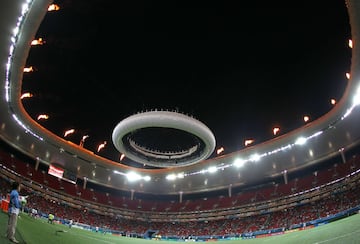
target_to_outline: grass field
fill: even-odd
[[[100,233],[92,232],[75,228],[70,229],[66,226],[57,224],[48,224],[46,220],[38,219],[33,219],[25,214],[21,214],[18,223],[16,237],[21,243],[34,244],[50,243],[51,244],[108,244],[115,243],[133,244],[170,243],[174,244],[174,241],[162,241],[148,240],[133,238],[129,238],[108,234],[105,235]],[[243,244],[241,243],[261,244],[265,243],[270,244],[292,243],[308,244],[312,243],[321,244],[323,243],[328,244],[332,243],[351,244],[360,244],[360,213],[347,218],[339,220],[335,222],[307,230],[299,231],[271,237],[242,240],[231,240],[223,241],[224,244]],[[1,244],[8,244],[12,243],[6,239],[4,235],[6,231],[7,219],[7,215],[1,211],[0,216],[0,225],[2,229],[2,233],[0,240]]]

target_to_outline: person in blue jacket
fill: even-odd
[[[12,189],[10,193],[10,198],[8,212],[9,217],[8,221],[7,232],[7,237],[11,242],[15,243],[19,243],[19,241],[15,239],[15,234],[17,223],[18,216],[21,208],[21,205],[19,200],[20,184],[20,183],[16,181],[12,183]]]

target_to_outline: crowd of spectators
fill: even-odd
[[[27,200],[27,209],[35,209],[39,215],[47,216],[54,213],[54,219],[60,222],[70,222],[74,225],[82,223],[103,230],[111,230],[128,235],[135,233],[145,233],[148,229],[157,230],[161,236],[228,235],[280,228],[288,229],[316,219],[323,218],[359,206],[360,184],[360,157],[354,156],[345,163],[343,162],[336,163],[324,169],[314,171],[307,175],[292,178],[286,183],[267,184],[257,188],[245,189],[232,196],[220,196],[187,200],[183,202],[156,200],[132,199],[128,197],[112,195],[93,189],[84,189],[80,186],[63,181],[45,173],[36,171],[33,165],[16,158],[1,151],[1,168],[0,175],[1,195],[5,197],[11,180],[21,180],[25,183],[24,194],[29,196]]]

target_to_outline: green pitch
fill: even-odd
[[[66,226],[57,224],[49,224],[46,220],[34,219],[22,213],[18,221],[16,237],[21,243],[32,244],[40,244],[44,243],[57,244],[114,244],[118,243],[131,244],[171,243],[174,244],[174,241],[164,241],[146,240],[134,238],[129,238],[108,234],[105,235],[101,233],[92,232],[75,228],[70,229]],[[289,233],[282,235],[270,237],[244,240],[235,240],[221,241],[225,244],[261,243],[274,244],[289,243],[293,244],[295,243],[306,244],[310,243],[317,244],[344,243],[349,244],[354,243],[360,243],[360,213],[347,218],[339,220],[335,222],[311,229]],[[0,244],[8,244],[12,243],[6,239],[4,235],[6,231],[7,217],[6,213],[0,212],[0,225],[3,233],[0,238]]]

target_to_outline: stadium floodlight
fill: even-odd
[[[146,181],[150,181],[151,179],[151,177],[149,176],[143,176],[145,177],[141,177]]]
[[[183,179],[185,176],[184,172],[180,172],[182,173],[174,174],[170,174],[166,176],[167,181],[168,180]]]
[[[249,160],[253,162],[256,162],[260,160],[261,156],[257,154],[252,154],[254,155],[251,155]]]
[[[307,139],[303,137],[298,138],[295,142],[295,145],[304,145],[306,143]]]
[[[169,180],[175,180],[176,179],[176,175],[174,174],[170,174],[166,176],[166,179]]]
[[[126,174],[127,179],[131,182],[136,181],[142,179],[142,177],[138,174],[134,172],[130,172]]]
[[[245,163],[246,162],[242,159],[238,158],[234,161],[233,165],[238,168],[242,167]]]
[[[359,86],[356,93],[353,98],[353,106],[355,106],[360,105],[360,86]]]
[[[211,173],[213,173],[217,171],[217,167],[213,166],[212,166],[208,168],[208,172]]]

